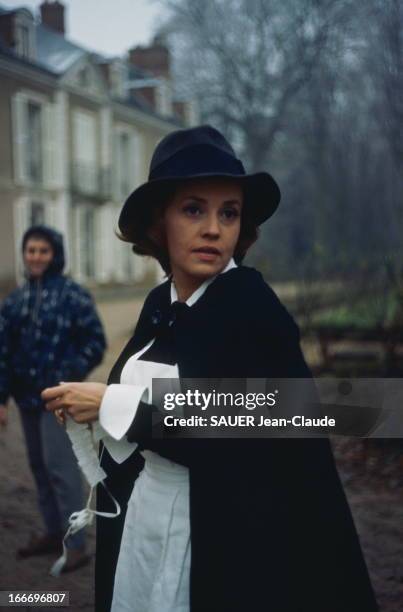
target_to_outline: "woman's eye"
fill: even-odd
[[[190,216],[197,216],[201,213],[201,209],[199,205],[195,204],[188,204],[183,209],[186,214]]]
[[[239,215],[238,210],[231,208],[227,208],[229,209],[224,209],[222,213],[225,219],[230,220],[237,218]]]

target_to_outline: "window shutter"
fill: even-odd
[[[111,240],[111,223],[109,207],[106,205],[99,207],[96,211],[94,222],[95,224],[95,245],[92,246],[95,250],[95,260],[96,280],[103,282],[108,281],[108,267],[109,259],[108,255],[109,249],[109,244]]]
[[[74,272],[78,281],[84,280],[84,271],[83,260],[81,251],[82,249],[82,225],[83,227],[82,218],[82,206],[77,206],[73,208],[74,230],[74,243],[73,247],[74,251],[73,256],[74,268]]]
[[[125,252],[125,248],[131,248],[128,244],[116,238],[113,242],[114,255],[113,258],[114,265],[113,268],[113,276],[115,280],[120,281],[126,281],[126,276],[124,262]],[[120,206],[114,207],[114,214],[115,224],[119,214],[120,214]]]
[[[46,207],[46,211],[45,215],[46,221],[49,225],[56,227],[58,227],[58,211],[57,207],[56,202],[52,201],[53,202],[48,203]]]
[[[121,173],[122,163],[121,154],[120,137],[120,133],[117,129],[114,134],[113,140],[114,146],[114,161],[113,184],[113,194],[115,199],[120,203],[121,197]]]
[[[26,98],[20,93],[16,93],[12,99],[12,118],[13,140],[14,177],[16,182],[21,183],[26,183],[28,179],[26,155],[28,143],[28,130],[27,121]]]
[[[133,190],[138,186],[139,182],[139,137],[137,133],[133,131],[130,135],[130,144],[129,148],[130,154],[130,166],[133,170],[132,177],[129,178],[131,190]]]
[[[43,161],[43,173],[45,186],[49,188],[55,188],[59,186],[61,177],[60,155],[60,151],[57,150],[56,116],[54,104],[49,103],[45,103],[42,108]]]
[[[17,264],[16,273],[16,279],[18,283],[23,277],[24,271],[24,267],[21,256],[21,244],[23,235],[29,225],[29,217],[28,213],[29,199],[26,197],[22,197],[17,199],[13,208],[14,220],[14,241],[15,255]]]

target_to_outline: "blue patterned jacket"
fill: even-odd
[[[25,284],[12,292],[4,301],[0,310],[0,404],[6,402],[9,396],[13,396],[16,402],[24,409],[40,409],[44,406],[39,393],[46,387],[57,385],[61,381],[82,381],[92,369],[101,362],[106,346],[104,331],[93,301],[88,291],[66,276],[62,275],[64,264],[64,253],[62,235],[49,228],[41,226],[41,231],[52,244],[54,251],[54,257],[49,267],[41,278],[28,278]]]

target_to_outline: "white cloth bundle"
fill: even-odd
[[[50,570],[50,574],[55,577],[58,577],[62,571],[67,561],[67,549],[65,543],[68,537],[88,525],[92,523],[94,515],[99,515],[108,518],[113,518],[119,515],[121,511],[120,505],[110,492],[103,481],[107,475],[100,465],[100,461],[95,447],[93,435],[90,425],[86,424],[77,424],[73,419],[66,415],[66,430],[72,443],[72,447],[77,459],[79,465],[84,474],[87,481],[91,488],[85,509],[72,513],[69,519],[69,526],[63,539],[63,554],[53,565]],[[90,508],[92,498],[95,487],[100,481],[115,504],[116,512],[112,513],[104,512],[98,512]]]

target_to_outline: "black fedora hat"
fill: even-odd
[[[119,227],[122,232],[138,223],[150,209],[160,194],[163,186],[186,180],[206,177],[232,177],[241,180],[244,193],[244,207],[258,225],[268,219],[277,209],[281,196],[279,188],[272,176],[266,172],[247,174],[242,163],[237,157],[232,147],[218,130],[207,124],[196,127],[174,131],[165,136],[158,144],[151,159],[148,181],[133,191],[124,204],[119,219]]]

